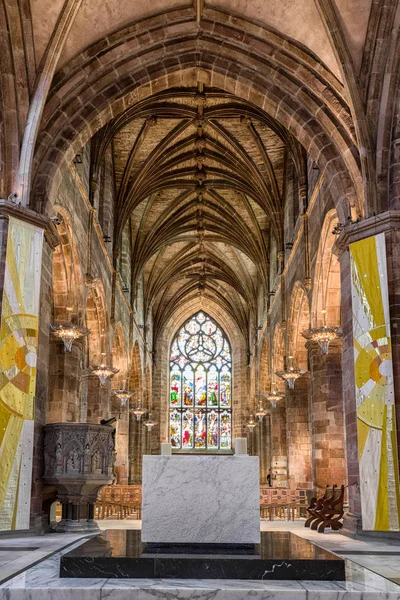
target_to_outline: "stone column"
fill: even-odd
[[[106,419],[110,417],[110,398],[111,382],[109,378],[103,386],[101,385],[98,376],[90,373],[87,377],[87,422],[98,424],[102,419]]]
[[[346,433],[347,468],[349,485],[349,512],[346,516],[345,527],[347,531],[352,532],[362,528],[362,512],[360,490],[360,475],[358,455],[357,412],[355,388],[353,327],[352,314],[352,298],[350,256],[349,249],[350,244],[381,233],[385,233],[388,285],[389,309],[393,371],[393,378],[397,424],[397,444],[400,449],[400,404],[398,400],[400,387],[400,255],[398,251],[400,240],[400,211],[392,210],[381,214],[377,217],[372,217],[346,227],[339,237],[336,243],[336,252],[339,257],[341,272],[342,325],[343,333],[343,374],[342,378]]]
[[[58,340],[52,339],[50,345],[50,350],[51,360],[49,364],[49,393],[46,423],[67,422],[81,422],[80,399],[81,378],[83,359],[83,355],[82,342],[74,342],[71,352],[65,352],[63,342]]]
[[[258,454],[258,433],[257,428],[253,428],[255,429],[247,429],[247,438],[248,452],[249,456],[257,456]]]
[[[276,407],[271,409],[271,466],[273,485],[275,487],[287,487],[287,454],[286,431],[286,412],[285,401],[281,400]]]
[[[256,429],[257,445],[257,453],[259,457],[260,465],[260,485],[267,485],[267,476],[271,466],[271,459],[270,444],[271,440],[270,435],[271,435],[270,426],[270,416],[268,413],[258,425]]]
[[[353,324],[352,315],[352,297],[351,274],[349,245],[353,243],[384,233],[386,246],[386,261],[388,281],[389,312],[390,324],[393,371],[394,396],[397,421],[397,444],[399,448],[399,424],[400,410],[398,398],[400,387],[400,326],[399,322],[400,314],[400,255],[398,251],[400,239],[400,211],[391,210],[345,227],[336,242],[335,251],[339,257],[340,264],[342,312],[343,346],[343,372],[342,376],[346,434],[347,468],[349,487],[349,511],[346,515],[345,522],[345,528],[349,533],[362,528],[362,512],[360,490],[360,475],[358,453],[357,408],[355,386]]]
[[[1,314],[0,359],[2,366],[3,388],[9,391],[3,395],[0,413],[4,431],[0,451],[0,478],[2,485],[0,496],[0,530],[13,530],[27,529],[32,525],[38,529],[43,525],[40,514],[42,503],[41,473],[42,463],[42,426],[44,422],[47,392],[44,380],[48,373],[49,301],[49,294],[51,283],[51,254],[58,242],[58,236],[49,218],[7,200],[0,200],[0,298]],[[30,523],[31,507],[39,516],[38,521]]]
[[[306,345],[309,354],[310,376],[310,397],[313,467],[313,479],[317,494],[321,492],[326,486],[335,484],[339,486],[347,483],[345,444],[344,415],[342,389],[342,343],[340,339],[330,343],[328,355],[321,354],[319,345],[315,342],[309,341]]]
[[[347,479],[350,485],[348,491],[349,512],[346,516],[345,527],[355,531],[361,524],[361,499],[358,485],[351,485],[354,483],[359,484],[358,442],[354,371],[354,357],[352,311],[351,284],[350,257],[348,250],[340,256],[341,278],[341,307],[343,336],[342,341],[342,392],[344,412],[346,460],[347,464]],[[340,386],[339,380],[336,385]]]
[[[142,431],[143,427],[142,420],[138,421],[134,415],[130,415],[129,430],[129,484],[134,484],[141,483],[142,475],[142,437],[143,439]]]
[[[397,436],[398,454],[400,457],[400,254],[399,250],[400,246],[400,229],[394,229],[387,232],[385,236],[386,240],[387,266],[389,297],[391,337],[392,347],[393,374],[394,388],[396,403]]]
[[[119,416],[116,427],[116,461],[114,469],[117,480],[117,484],[122,485],[128,485],[129,471],[129,401],[125,407],[121,406],[119,410]],[[120,402],[117,399],[113,402]]]
[[[287,447],[288,457],[288,478],[289,488],[294,489],[298,487],[308,489],[312,489],[312,466],[311,462],[312,454],[309,415],[309,377],[301,377],[296,381],[294,389],[287,389],[286,396]]]

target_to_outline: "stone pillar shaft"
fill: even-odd
[[[312,487],[312,472],[311,457],[312,453],[309,416],[309,381],[307,377],[302,377],[297,381],[293,390],[288,389],[286,393],[287,438],[288,460],[288,478],[289,488],[295,489],[297,487],[309,489]]]
[[[52,340],[50,351],[52,358],[49,365],[49,395],[46,422],[50,423],[63,422],[81,422],[80,399],[81,375],[83,361],[82,346],[78,343],[74,342],[71,352],[65,352],[63,341]]]
[[[106,419],[110,417],[110,395],[111,383],[109,379],[106,382],[103,387],[100,383],[100,381],[97,375],[92,374],[87,377],[87,422],[97,424],[103,419]]]
[[[276,407],[271,409],[271,433],[272,447],[271,466],[273,482],[274,487],[287,487],[287,454],[286,431],[286,410],[284,400],[281,400]]]
[[[142,419],[138,421],[134,415],[130,415],[129,432],[129,484],[141,483],[142,475],[143,438],[144,439],[142,428],[143,429]]]
[[[125,407],[121,406],[119,410],[119,417],[116,426],[116,462],[114,468],[118,485],[128,485],[129,473],[129,401]],[[119,402],[119,400],[114,400],[114,402]]]
[[[340,339],[330,344],[328,355],[322,355],[319,346],[316,342],[308,342],[307,346],[309,354],[310,374],[311,422],[312,434],[313,474],[314,484],[318,494],[328,485],[341,485],[347,482],[342,387],[341,383],[342,371],[342,344]]]

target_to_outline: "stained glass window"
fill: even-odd
[[[184,324],[177,334],[171,346],[170,363],[170,439],[173,448],[185,450],[226,450],[231,448],[232,442],[231,432],[232,422],[232,366],[230,345],[224,333],[208,315],[200,311]]]

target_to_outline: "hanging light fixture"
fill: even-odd
[[[104,386],[107,380],[112,377],[119,372],[119,369],[115,367],[105,365],[103,361],[99,366],[93,366],[89,367],[89,371],[94,374],[98,376],[100,381],[101,386]],[[105,356],[105,353],[102,353],[102,356]]]
[[[151,430],[157,423],[152,417],[151,412],[149,412],[148,418],[144,421],[144,425],[149,429],[147,430]]]
[[[342,329],[339,327],[328,327],[325,325],[318,328],[311,328],[307,330],[302,333],[303,337],[307,339],[312,341],[317,342],[320,348],[321,354],[326,355],[328,354],[329,345],[332,341],[341,337],[342,335]]]
[[[276,372],[275,374],[286,382],[289,388],[290,389],[294,389],[295,383],[298,378],[306,374],[307,371],[296,368],[294,368],[291,362],[292,357],[289,357],[289,367],[282,370]]]
[[[125,407],[127,404],[128,400],[132,397],[133,393],[132,391],[125,389],[121,389],[117,390],[114,390],[112,394],[120,400],[121,407]]]
[[[64,352],[71,352],[72,348],[73,342],[78,340],[88,335],[91,331],[87,328],[73,323],[69,320],[64,322],[58,322],[51,325],[51,329],[54,336],[62,340],[64,344]],[[66,311],[71,312],[72,310],[69,306]]]
[[[259,406],[255,413],[255,415],[260,423],[261,422],[262,422],[264,417],[268,414],[268,412],[263,406],[263,402],[260,398],[259,402]]]
[[[250,415],[249,419],[246,424],[246,426],[249,430],[250,432],[254,430],[254,429],[257,425],[257,423],[254,419],[252,415]]]
[[[317,342],[320,348],[321,354],[326,355],[328,354],[329,346],[330,342],[341,337],[343,333],[341,327],[331,327],[326,325],[326,308],[324,307],[321,311],[323,318],[323,325],[320,327],[311,328],[303,332],[302,335],[307,339],[312,341]]]
[[[137,421],[140,421],[141,417],[146,414],[146,410],[143,407],[140,401],[139,402],[136,408],[131,409],[130,413],[131,412],[136,417]]]
[[[277,404],[280,400],[284,399],[284,395],[280,393],[275,390],[272,390],[272,391],[266,394],[265,397],[271,404],[273,408],[276,408]]]

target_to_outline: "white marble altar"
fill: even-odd
[[[225,543],[240,544],[260,542],[259,484],[259,464],[258,457],[236,456],[175,455],[170,457],[166,456],[143,456],[142,509],[142,541],[158,543]]]

